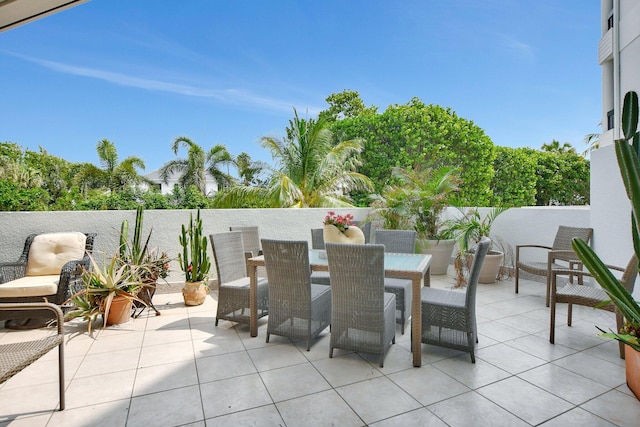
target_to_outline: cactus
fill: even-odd
[[[181,254],[179,254],[179,261],[181,269],[185,272],[185,281],[190,282],[206,281],[211,265],[210,259],[207,252],[207,239],[202,233],[202,221],[200,217],[200,210],[198,210],[195,222],[191,213],[188,226],[182,225],[179,241],[183,249]]]
[[[640,257],[640,231],[637,227],[640,223],[640,161],[639,157],[640,137],[637,130],[638,120],[638,95],[634,92],[629,92],[625,95],[622,119],[623,139],[615,141],[615,149],[620,170],[627,194],[632,206],[632,237],[636,256]],[[583,241],[575,238],[572,243],[574,249],[583,263],[596,279],[625,318],[625,326],[623,331],[606,332],[601,329],[602,335],[622,342],[640,352],[640,342],[638,336],[640,332],[640,305],[610,271],[593,250]]]
[[[120,233],[119,246],[119,253],[121,258],[135,265],[140,265],[144,263],[148,252],[148,246],[152,231],[151,229],[143,246],[141,242],[141,237],[143,221],[143,213],[144,209],[141,205],[137,207],[133,238],[130,244],[128,240],[129,228],[129,223],[126,219],[122,221]]]

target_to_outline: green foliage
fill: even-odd
[[[520,148],[500,147],[496,147],[496,158],[494,162],[495,175],[492,181],[491,186],[494,197],[493,205],[510,207],[529,206],[535,205],[536,199],[536,165],[535,158],[531,156],[529,150]]]
[[[191,213],[188,226],[182,225],[179,241],[183,250],[179,257],[180,268],[185,272],[185,280],[188,282],[197,282],[207,280],[207,276],[211,266],[210,260],[207,251],[207,239],[202,232],[202,221],[200,217],[200,210],[198,209],[195,222]]]
[[[0,179],[0,210],[5,211],[42,211],[47,210],[49,197],[48,193],[41,188],[25,188],[12,181]]]
[[[568,153],[546,152],[527,149],[530,156],[536,160],[536,206],[561,205],[583,205],[589,203],[590,171],[590,162],[577,154],[569,152]]]
[[[416,164],[426,161],[437,161],[436,166],[447,166],[459,168],[462,182],[455,204],[466,205],[488,206],[492,201],[490,183],[493,176],[494,146],[483,130],[470,121],[459,117],[449,108],[424,104],[419,98],[414,98],[406,104],[389,106],[382,114],[367,114],[337,121],[331,126],[335,134],[343,138],[361,137],[366,141],[360,171],[371,178],[378,193],[388,184],[393,167],[409,168]]]
[[[640,161],[637,149],[640,142],[640,135],[637,130],[638,120],[638,95],[634,92],[630,92],[625,95],[622,120],[622,127],[624,134],[624,138],[615,142],[616,154],[623,182],[632,206],[632,226],[631,231],[636,257],[640,258]],[[620,341],[640,352],[640,305],[611,272],[593,250],[585,243],[579,239],[573,239],[572,244],[580,259],[602,287],[625,318],[625,324],[623,330],[603,334],[603,335]]]
[[[329,106],[328,110],[324,110],[319,113],[319,120],[329,123],[341,119],[360,116],[367,114],[377,114],[377,107],[374,106],[366,107],[359,94],[358,91],[344,90],[339,93],[334,93],[330,95],[325,99]]]

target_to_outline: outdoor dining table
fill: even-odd
[[[385,253],[384,263],[386,277],[412,279],[412,289],[411,348],[413,355],[413,366],[421,367],[421,285],[430,286],[430,274],[429,269],[431,261],[431,255],[423,254]],[[249,268],[250,284],[250,335],[255,338],[258,334],[257,317],[257,268],[265,265],[264,256],[261,255],[247,259],[247,264]],[[322,250],[309,250],[309,260],[311,269],[315,271],[329,271],[326,256],[321,256]]]

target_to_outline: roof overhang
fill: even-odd
[[[2,32],[26,23],[83,3],[89,0],[0,0],[0,32]]]

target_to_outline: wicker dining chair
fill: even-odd
[[[306,340],[308,352],[310,349],[311,341],[330,325],[331,317],[331,287],[311,283],[308,241],[297,241],[261,239],[269,288],[269,312],[266,339],[267,344],[271,334],[288,337],[292,340]]]
[[[364,235],[365,239],[365,244],[367,244],[371,242],[371,235],[372,223],[369,221],[352,221],[353,225],[358,226],[356,227],[360,228]]]
[[[38,338],[34,340],[10,342],[5,344],[0,344],[0,385],[30,365],[56,347],[58,347],[58,365],[59,397],[60,401],[59,408],[60,412],[65,409],[64,353],[64,333],[63,329],[64,323],[63,314],[59,306],[53,303],[37,302],[28,302],[24,303],[0,303],[0,312],[25,312],[26,318],[35,316],[29,313],[35,311],[39,313],[45,312],[56,321],[56,333]]]
[[[568,269],[554,269],[551,274],[550,323],[550,342],[555,343],[555,328],[556,306],[559,303],[567,303],[568,307],[567,322],[568,326],[572,326],[572,305],[580,305],[604,310],[614,312],[616,317],[616,331],[619,331],[623,326],[623,317],[621,313],[614,304],[610,302],[610,298],[602,288],[598,285],[592,286],[568,283],[560,289],[557,285],[557,277],[560,275],[568,275],[574,270]],[[615,271],[622,272],[620,281],[629,293],[633,293],[635,282],[638,272],[638,261],[637,256],[633,255],[625,268],[617,266],[607,265],[610,270]],[[620,358],[625,359],[624,347],[623,343],[619,341],[619,346]],[[583,276],[589,277],[593,277],[588,271],[584,271]]]
[[[381,367],[383,367],[385,354],[391,344],[395,342],[395,295],[384,291],[384,246],[375,244],[358,245],[327,243],[326,247],[331,281],[331,329],[329,357],[333,357],[333,350],[337,348],[359,352],[379,354]]]
[[[50,233],[31,234],[26,238],[23,251],[16,262],[0,262],[0,303],[14,303],[41,302],[45,299],[53,304],[62,305],[82,284],[81,277],[83,269],[89,269],[91,265],[88,254],[93,250],[96,233],[60,232]],[[49,310],[39,310],[3,310],[0,314],[0,321],[9,319],[18,320],[46,318],[50,316]],[[40,326],[37,321],[35,326]]]
[[[220,319],[249,324],[250,318],[250,279],[247,274],[246,259],[244,253],[242,234],[239,230],[238,231],[210,234],[210,239],[215,261],[218,281],[218,303],[215,323],[216,327]],[[258,319],[268,314],[268,283],[266,279],[258,278],[257,297]]]
[[[587,228],[563,226],[559,226],[552,246],[539,245],[535,244],[517,245],[516,248],[515,294],[519,292],[519,284],[520,270],[534,275],[546,277],[546,294],[545,303],[548,308],[550,301],[551,271],[555,269],[568,270],[574,270],[567,273],[572,281],[575,274],[578,278],[578,282],[582,285],[582,276],[583,266],[572,248],[571,241],[574,238],[579,238],[589,243],[593,233],[593,228]],[[529,248],[542,249],[547,251],[547,261],[541,262],[521,260],[521,249]],[[564,263],[558,265],[558,260]]]
[[[477,246],[468,279],[467,286],[464,292],[428,287],[423,287],[421,291],[421,300],[422,316],[421,320],[422,330],[421,343],[428,344],[460,350],[470,353],[471,361],[475,363],[474,347],[478,340],[476,314],[476,295],[480,271],[491,242],[489,238],[483,237]]]
[[[245,256],[246,259],[263,254],[260,244],[259,226],[230,226],[229,231],[238,231],[242,233],[242,239]],[[258,277],[266,277],[266,270],[262,267],[258,267]],[[247,269],[247,275],[249,275],[249,271]]]
[[[414,253],[417,234],[414,230],[396,230],[376,229],[374,232],[374,242],[377,244],[383,244],[385,248],[385,252],[394,253]],[[411,314],[412,294],[412,282],[410,279],[392,278],[385,278],[385,291],[394,293],[396,296],[396,309],[399,313],[398,321],[401,326],[401,334],[404,334],[405,323],[408,319],[407,314]]]
[[[312,249],[323,250],[325,249],[324,238],[324,228],[316,228],[311,230],[311,245]],[[311,271],[311,282],[314,283],[324,285],[330,285],[330,274],[326,271]]]

